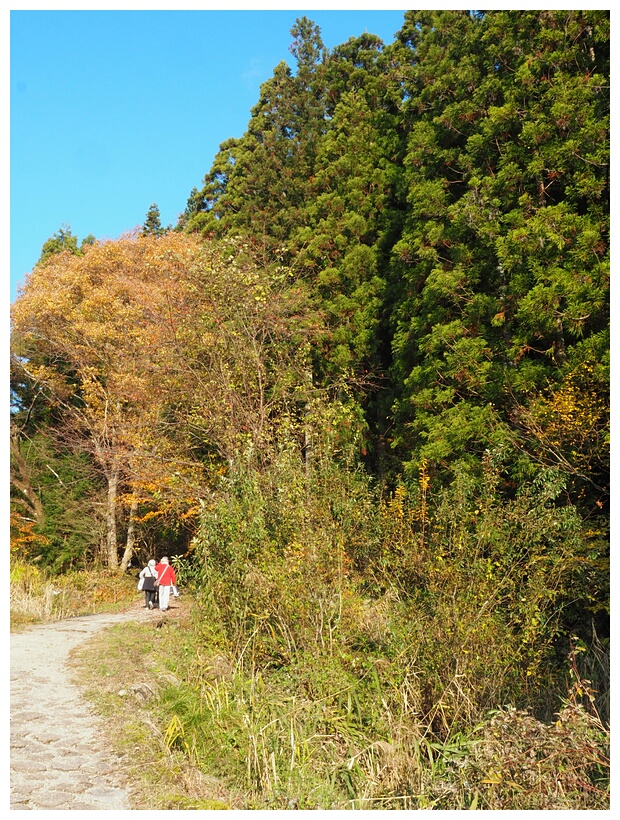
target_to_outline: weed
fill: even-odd
[[[10,581],[10,604],[11,628],[31,623],[55,620],[98,612],[114,611],[136,601],[135,581],[132,577],[109,573],[101,569],[74,571],[61,575],[52,575],[50,571],[12,559]]]

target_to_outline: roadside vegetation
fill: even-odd
[[[80,652],[81,675],[102,710],[115,725],[114,735],[142,789],[159,808],[332,809],[605,809],[609,799],[609,708],[605,649],[595,637],[590,646],[560,629],[558,615],[580,581],[573,562],[579,530],[569,513],[562,527],[550,526],[548,513],[556,487],[548,475],[533,498],[518,498],[498,511],[490,476],[485,497],[468,497],[463,488],[439,502],[433,529],[421,529],[423,495],[411,498],[401,489],[386,505],[371,505],[373,494],[364,475],[343,474],[330,461],[296,480],[286,455],[261,482],[242,467],[221,501],[205,513],[192,560],[176,561],[180,576],[193,598],[183,601],[183,618],[156,618],[150,625],[126,625],[97,638]],[[489,528],[498,528],[495,552],[476,556],[473,546]],[[552,562],[556,588],[541,584],[538,566]],[[383,563],[370,559],[380,546]]]
[[[12,557],[10,572],[10,627],[16,629],[31,624],[102,612],[123,611],[136,597],[136,583],[131,576],[112,574],[102,568],[77,570],[59,575],[51,572],[46,568],[20,561]]]
[[[129,779],[134,808],[163,809],[547,809],[606,809],[609,798],[609,733],[595,711],[590,684],[577,674],[577,652],[567,659],[567,692],[558,701],[558,712],[548,721],[536,719],[530,711],[508,706],[486,711],[470,724],[471,713],[441,739],[431,730],[421,695],[424,669],[413,670],[409,658],[379,657],[377,652],[343,650],[300,655],[279,668],[261,667],[253,651],[233,663],[198,612],[184,599],[181,614],[146,624],[129,623],[96,636],[74,653],[75,676],[103,717],[112,744]],[[450,712],[455,699],[448,690],[434,706],[434,713]]]

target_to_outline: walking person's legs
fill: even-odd
[[[160,610],[167,610],[169,606],[170,586],[160,585],[158,589],[159,595],[159,606]]]

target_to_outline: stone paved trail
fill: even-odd
[[[106,740],[102,724],[71,680],[66,665],[69,651],[102,628],[149,615],[144,609],[137,609],[126,613],[88,616],[34,626],[21,633],[11,634],[11,763],[11,809],[77,810],[82,809],[109,810],[125,810],[131,808],[117,760],[106,747]]]

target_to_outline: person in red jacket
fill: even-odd
[[[168,557],[164,556],[157,565],[155,569],[157,573],[159,600],[159,609],[163,611],[168,610],[171,587],[176,585],[176,577],[173,567],[170,565]]]

